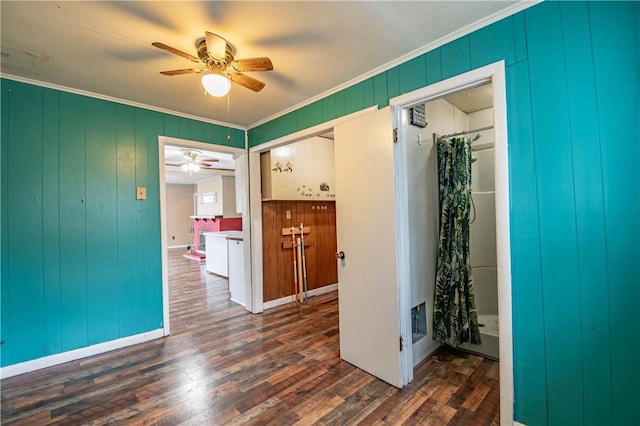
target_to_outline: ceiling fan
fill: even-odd
[[[152,42],[153,46],[177,55],[199,64],[204,67],[180,69],[160,72],[161,74],[169,76],[197,73],[205,73],[202,79],[202,83],[208,93],[214,96],[224,96],[229,90],[232,82],[236,83],[251,90],[258,92],[264,88],[265,83],[242,73],[247,72],[268,71],[273,70],[273,65],[269,57],[260,57],[244,59],[234,59],[235,49],[222,37],[206,30],[204,38],[196,40],[197,57],[160,42]]]
[[[199,172],[202,169],[209,169],[225,171],[233,171],[233,170],[215,163],[220,163],[220,160],[216,158],[202,158],[201,151],[194,149],[185,149],[180,149],[181,153],[180,156],[176,155],[169,156],[165,160],[165,165],[172,166],[179,166],[184,171],[190,174]]]

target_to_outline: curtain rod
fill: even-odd
[[[462,135],[479,132],[487,130],[493,129],[494,126],[486,126],[488,127],[484,127],[476,129],[466,131],[439,136],[437,138],[438,141],[442,139],[443,139],[455,136]]]

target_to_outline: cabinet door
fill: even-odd
[[[310,140],[305,140],[292,145],[293,151],[293,157],[292,162],[294,170],[293,173],[295,185],[295,197],[290,199],[303,200],[308,200],[312,199],[313,195],[312,145]]]
[[[206,249],[205,265],[206,271],[213,273],[215,268],[214,263],[213,247],[214,241],[218,238],[207,235],[205,235],[205,251]]]
[[[270,186],[264,192],[264,196],[273,200],[331,200],[335,199],[334,155],[333,140],[321,137],[315,137],[271,150],[269,164],[270,171],[269,178],[265,184]],[[261,166],[266,166],[266,160]]]
[[[244,262],[244,246],[243,241],[230,239],[228,242],[229,278],[229,288],[231,300],[245,306]]]
[[[207,237],[206,252],[207,271],[224,277],[228,277],[228,251],[226,237],[214,236]]]
[[[334,144],[333,140],[321,137],[316,137],[311,140],[312,156],[313,184],[313,194],[315,199],[327,201],[335,199],[335,187]]]
[[[296,195],[296,183],[294,173],[297,168],[293,163],[293,145],[276,148],[271,151],[270,167],[271,181],[271,199],[278,200],[287,200],[295,199]]]

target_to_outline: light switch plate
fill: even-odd
[[[146,198],[146,187],[137,187],[136,190],[136,199],[141,200],[145,200]]]

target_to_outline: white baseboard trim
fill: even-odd
[[[110,341],[43,357],[3,367],[0,368],[0,377],[2,379],[72,361],[103,353],[155,339],[163,337],[163,329],[157,329],[151,331]]]
[[[264,310],[272,308],[286,304],[295,302],[295,298],[293,294],[282,298],[269,301],[263,303],[263,308]],[[338,290],[338,285],[337,283],[310,290],[307,292],[307,296],[310,297],[316,296],[332,292]]]
[[[234,299],[235,298],[230,298],[231,301],[240,305],[244,307],[246,306],[245,303],[243,303],[239,301]]]
[[[515,426],[528,426],[524,424],[516,421],[514,421],[513,424]]]

